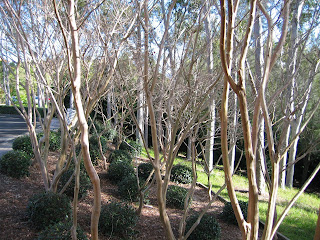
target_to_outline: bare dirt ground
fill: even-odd
[[[0,174],[0,240],[10,239],[12,240],[19,239],[29,240],[37,238],[37,232],[31,228],[26,217],[25,212],[29,197],[38,192],[44,190],[40,174],[38,170],[37,166],[32,166],[30,176],[19,180]],[[147,239],[166,239],[164,230],[161,224],[157,207],[157,201],[154,193],[155,187],[150,192],[148,198],[150,202],[143,210],[135,229],[138,232],[134,239],[142,240]],[[237,226],[228,224],[222,221],[218,216],[222,211],[224,204],[218,200],[210,207],[209,212],[216,216],[221,226],[221,240],[234,240],[241,239],[241,233]],[[79,223],[89,237],[90,227],[91,208],[93,201],[93,192],[89,191],[88,195],[84,198],[80,200],[78,212]],[[96,167],[101,180],[102,200],[102,204],[106,203],[110,200],[120,200],[117,195],[117,187],[109,182],[105,176],[105,171],[100,167]],[[208,203],[208,196],[205,189],[198,187],[197,186],[192,204],[191,211],[199,211]],[[183,213],[181,210],[172,209],[168,208],[168,213],[175,233],[177,233],[180,220]],[[57,154],[52,154],[49,160],[49,164],[53,162]],[[117,238],[100,236],[102,240]]]

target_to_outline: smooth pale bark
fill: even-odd
[[[144,131],[144,126],[145,128],[144,119],[145,121],[144,112],[144,108],[145,110],[144,103],[143,78],[139,75],[142,73],[142,68],[141,57],[141,27],[137,25],[137,61],[136,59],[137,66],[139,70],[139,73],[137,81],[137,121],[136,138],[141,145],[143,145],[143,138],[144,136],[140,134],[145,132]]]
[[[236,148],[237,134],[236,136],[237,130],[238,115],[237,100],[237,95],[234,93],[233,93],[231,98],[232,104],[231,102],[232,108],[231,119],[229,127],[229,140],[230,144],[229,149],[229,155],[230,169],[232,173],[234,172],[235,164],[236,152]]]
[[[215,134],[216,128],[215,130],[216,118],[216,109],[215,98],[213,97],[210,104],[209,109],[210,113],[209,118],[207,129],[207,137],[205,147],[205,159],[207,163],[206,168],[208,174],[213,170],[214,160],[214,151],[213,153],[214,147]],[[207,47],[208,56],[207,57],[207,70],[209,77],[211,77],[213,72],[213,48],[212,31],[211,27],[210,14],[208,14],[206,18],[204,20],[206,35]],[[207,2],[207,4],[205,4],[205,12],[207,12],[209,7]]]
[[[75,108],[76,108],[81,135],[80,139],[83,158],[85,167],[88,174],[93,185],[94,195],[94,204],[92,209],[91,220],[91,239],[96,240],[98,239],[98,224],[100,215],[101,205],[101,197],[100,180],[98,175],[95,169],[92,164],[89,151],[89,137],[88,126],[83,107],[81,98],[81,94],[80,90],[81,86],[81,70],[79,38],[78,33],[78,29],[75,18],[75,2],[71,0],[69,2],[69,9],[68,18],[70,25],[71,30],[72,50],[72,55],[73,75],[71,79],[72,90],[74,97]]]
[[[263,51],[262,28],[261,16],[258,13],[254,25],[254,30],[253,34],[255,42],[255,64],[256,84],[255,82],[256,89],[253,89],[257,94],[261,86],[263,75],[262,77],[263,72],[263,68],[264,60]],[[259,128],[258,133],[258,138],[256,152],[256,158],[257,164],[256,169],[257,179],[257,183],[259,194],[265,193],[265,178],[264,173],[266,172],[265,159],[264,151],[265,149],[264,143],[265,139],[264,132],[264,119],[261,117],[259,112],[259,120],[258,124]],[[256,99],[258,96],[256,93]]]
[[[298,117],[297,114],[294,114],[295,109],[296,93],[296,77],[295,77],[297,61],[298,45],[299,38],[298,33],[300,22],[300,17],[302,12],[302,8],[304,4],[304,0],[294,0],[292,5],[293,9],[291,31],[291,38],[289,51],[287,65],[287,81],[291,82],[289,90],[289,102],[288,104],[289,108],[287,114],[291,115],[289,116],[290,123],[290,128],[288,125],[288,134],[295,136],[299,131],[299,126],[301,122],[302,118]],[[292,187],[293,183],[294,169],[294,165],[293,163],[295,158],[297,145],[299,139],[296,137],[291,154],[289,157],[288,162],[289,166],[287,170],[286,183],[286,187]],[[287,144],[285,147],[287,147],[289,143],[289,138]]]

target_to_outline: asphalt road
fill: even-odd
[[[5,153],[8,151],[12,150],[12,144],[13,140],[17,137],[28,133],[27,125],[26,124],[22,117],[19,115],[0,114],[0,157]],[[58,124],[58,120],[57,119],[53,119],[51,127],[52,129],[57,128]]]

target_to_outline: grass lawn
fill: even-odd
[[[280,226],[279,231],[291,240],[308,240],[313,239],[315,231],[318,214],[317,212],[320,205],[320,199],[319,195],[315,194],[303,193],[291,209]],[[285,207],[298,191],[295,187],[291,189],[279,189],[277,201],[277,214],[280,216]],[[224,172],[221,170],[215,169],[213,173],[210,177],[213,192],[217,192],[224,183]],[[236,190],[248,190],[248,180],[245,176],[235,175],[233,177]],[[197,164],[197,173],[198,177],[197,181],[208,186],[208,179],[201,164]],[[266,200],[259,200],[260,219],[265,222],[268,205]],[[184,158],[177,158],[174,164],[181,164],[191,166],[191,163],[186,161]],[[242,192],[237,192],[238,199],[246,201],[248,200],[247,194]],[[220,195],[224,198],[229,200],[228,194],[225,188]],[[143,151],[142,156],[146,157],[147,156],[145,151]],[[151,156],[153,156],[153,152],[151,150]]]

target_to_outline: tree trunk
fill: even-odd
[[[297,60],[298,44],[299,38],[298,34],[300,19],[302,8],[304,4],[304,0],[294,0],[292,6],[293,10],[292,19],[291,34],[291,38],[288,58],[287,65],[287,82],[292,81],[289,90],[290,97],[289,98],[289,108],[288,110],[290,115],[290,119],[293,118],[290,122],[292,132],[289,133],[294,137],[299,130],[299,124],[296,119],[298,118],[296,114],[294,114],[295,108],[294,110],[294,106],[296,99],[296,92],[295,94],[296,88],[296,79],[295,75],[296,71],[296,64]],[[294,166],[293,162],[295,157],[297,144],[299,139],[296,139],[291,153],[288,160],[289,167],[287,171],[287,175],[286,184],[287,187],[292,187],[293,184]]]
[[[81,86],[81,70],[79,38],[78,33],[78,28],[76,24],[75,15],[75,4],[74,0],[69,0],[69,21],[71,30],[72,48],[73,71],[73,76],[71,79],[72,86],[72,90],[74,97],[74,101],[77,113],[79,125],[81,133],[80,142],[81,140],[81,148],[85,167],[88,174],[93,185],[94,195],[94,203],[92,211],[91,220],[91,238],[94,240],[98,240],[98,225],[100,213],[101,205],[101,196],[100,181],[96,171],[92,164],[89,151],[89,137],[88,126],[83,107],[82,102],[80,90]]]
[[[262,33],[262,26],[261,17],[258,13],[254,25],[254,30],[253,34],[255,41],[255,62],[256,84],[256,89],[252,89],[256,92],[256,97],[258,97],[257,93],[261,87],[264,61]],[[260,119],[258,125],[259,126],[258,135],[256,158],[257,164],[256,169],[258,190],[259,194],[263,194],[265,191],[265,178],[264,174],[266,171],[264,151],[264,142],[265,138],[264,133],[264,118],[260,117],[261,113],[258,114]]]

